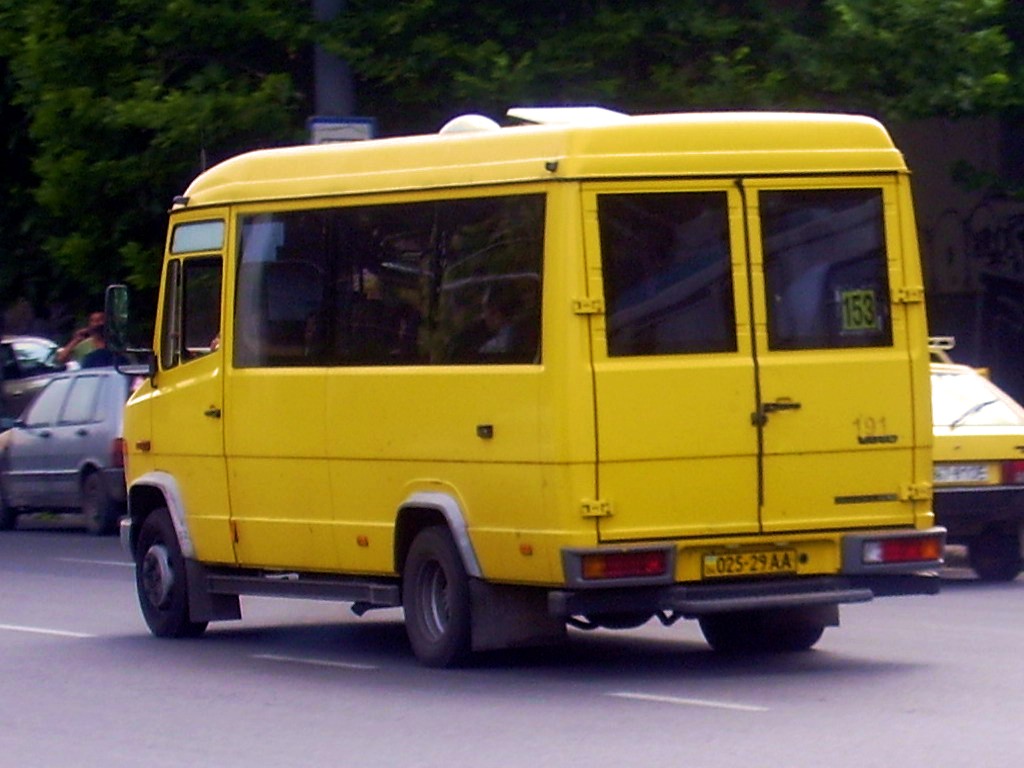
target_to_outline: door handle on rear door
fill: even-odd
[[[764,403],[762,405],[762,412],[765,414],[786,410],[797,410],[801,408],[801,403],[785,399],[781,399],[776,401]]]
[[[751,421],[754,426],[762,426],[766,424],[768,414],[780,411],[789,410],[797,410],[801,408],[801,403],[783,398],[778,400],[769,402],[765,402],[761,404],[759,410],[751,415]]]

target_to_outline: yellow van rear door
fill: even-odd
[[[702,184],[622,185],[591,185],[584,190],[587,256],[591,296],[604,296],[603,312],[592,317],[598,444],[598,488],[609,514],[598,521],[602,540],[620,540],[757,533],[758,529],[758,434],[751,424],[756,392],[740,190],[721,181]]]
[[[603,313],[592,318],[598,442],[598,493],[603,505],[597,528],[603,541],[731,535],[913,523],[913,506],[899,500],[914,479],[913,386],[903,305],[891,301],[890,283],[902,282],[893,190],[880,180],[784,181],[591,186],[584,193],[590,295],[604,295]]]
[[[903,501],[914,479],[914,391],[905,302],[893,301],[893,293],[904,285],[894,184],[883,179],[854,178],[840,183],[836,179],[745,183],[744,192],[748,214],[759,395],[757,418],[762,444],[761,524],[765,532],[913,524],[913,506]]]

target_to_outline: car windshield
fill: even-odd
[[[975,372],[933,372],[931,376],[932,390],[933,424],[953,429],[962,426],[1018,426],[1024,424],[1024,417],[1019,408],[1015,408],[1012,400],[987,379]]]
[[[55,344],[32,340],[16,340],[11,343],[20,370],[26,375],[60,369],[55,359],[57,348]]]

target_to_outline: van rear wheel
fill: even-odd
[[[981,580],[992,582],[1004,582],[1013,581],[1022,571],[1021,546],[1019,537],[1015,531],[1005,531],[998,528],[989,528],[968,543],[968,557],[970,566]]]
[[[725,653],[781,653],[806,651],[815,645],[824,632],[826,624],[810,617],[799,609],[774,609],[770,610],[713,614],[700,617],[699,622],[704,638],[714,650]]]
[[[136,550],[136,584],[141,609],[149,629],[155,636],[176,638],[200,636],[205,630],[208,622],[195,622],[190,619],[188,605],[188,593],[185,569],[185,563],[169,513],[164,507],[154,511],[146,518],[141,529]]]
[[[471,648],[471,626],[469,581],[459,553],[447,528],[439,526],[423,529],[414,539],[405,562],[402,595],[407,635],[416,657],[427,666],[444,667],[459,665],[468,658]]]

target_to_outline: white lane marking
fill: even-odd
[[[252,658],[264,660],[292,663],[357,670],[375,670],[379,668],[375,665],[362,664],[319,659],[314,659],[272,654],[253,654]]]
[[[16,632],[39,634],[59,637],[80,638],[92,638],[96,636],[92,634],[52,629],[17,625],[0,624],[0,630]]]
[[[698,699],[628,692],[612,692],[605,695],[620,698],[677,705],[724,709],[736,711],[759,712],[769,711],[768,707],[736,703]]]
[[[134,562],[101,560],[78,558],[56,558],[59,562],[77,563],[84,564],[110,566],[127,567],[134,567]]]

